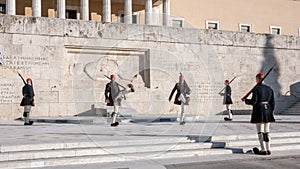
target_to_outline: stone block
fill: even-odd
[[[65,112],[67,112],[67,103],[52,103],[50,104],[49,105],[49,116],[56,117],[61,116],[65,116]]]
[[[48,22],[48,26],[47,29],[48,35],[59,36],[64,36],[64,22],[65,24],[64,19],[54,18],[47,18]]]
[[[69,19],[65,20],[64,21],[64,31],[63,35],[67,37],[79,37],[79,22],[81,21],[75,20],[70,20],[72,19],[68,20]]]
[[[287,46],[287,36],[278,35],[270,34],[266,34],[265,37],[266,42],[264,46],[264,47],[271,48],[286,48]]]
[[[55,36],[50,36],[49,39],[49,45],[52,46],[56,46],[60,49],[64,49],[64,46],[61,46],[66,44],[66,38]]]
[[[5,16],[4,18],[5,15],[0,15],[0,33],[4,32],[5,30],[4,20]]]
[[[48,35],[49,18],[37,17],[24,17],[24,33],[28,34],[43,35]]]
[[[234,38],[235,34],[232,32],[223,31],[215,30],[205,30],[205,39],[207,39],[207,44],[214,45],[221,45],[232,46],[234,43]]]
[[[74,90],[71,88],[61,88],[63,89],[59,90],[59,101],[62,102],[72,102],[74,101],[73,97],[74,99]]]
[[[201,36],[203,32],[203,30],[195,29],[183,29],[184,38],[184,42],[188,44],[193,43],[200,44],[198,43],[203,44],[204,42],[203,36]]]
[[[34,103],[37,105],[31,109],[34,110],[35,110],[36,113],[31,113],[31,116],[34,117],[48,117],[50,116],[49,112],[50,106],[51,103],[47,102],[42,101],[44,102],[38,102]],[[39,97],[41,96],[37,96],[35,97]]]
[[[13,119],[15,118],[15,114],[16,113],[12,112],[12,104],[5,104],[1,103],[0,105],[3,111],[1,111],[0,115],[0,119]]]
[[[159,33],[160,27],[158,26],[145,26],[144,29],[144,34],[143,32],[144,36],[144,41],[159,41]]]
[[[256,37],[257,35],[253,33],[236,32],[234,36],[233,35],[234,41],[234,46],[238,46],[253,47],[257,45],[257,39]]]
[[[129,24],[128,27],[128,40],[130,40],[143,41],[144,39],[144,26],[142,25]]]
[[[31,59],[29,60],[34,61],[34,58],[37,58],[41,56],[40,53],[40,47],[35,46],[26,44],[22,46],[22,55],[28,57],[28,59]]]
[[[12,44],[12,40],[13,34],[10,34],[0,33],[0,44],[3,45],[7,44],[10,45]]]
[[[290,49],[298,49],[299,51],[300,45],[300,37],[298,36],[299,37],[295,36],[287,36],[287,47]]]
[[[24,21],[25,17],[12,15],[5,15],[5,19],[3,21],[4,28],[4,32],[9,33],[16,33],[18,34],[23,33],[24,29]]]
[[[67,103],[67,110],[66,115],[69,116],[73,116],[77,114],[76,109],[75,103]]]
[[[173,42],[180,43],[184,42],[185,37],[184,36],[184,29],[182,28],[166,27],[162,26],[164,27],[160,27],[159,32],[159,41],[162,42],[166,42],[171,43]]]
[[[128,39],[128,26],[129,25],[125,24],[106,23],[101,25],[103,26],[101,27],[99,32],[99,36],[105,39]]]
[[[40,90],[39,95],[38,99],[40,100],[36,100],[42,103],[58,103],[59,101],[59,92],[57,91],[41,91]]]
[[[40,69],[40,74],[42,79],[43,77],[43,81],[44,80],[60,79],[58,78],[62,76],[61,75],[62,70],[59,68],[55,67],[55,65],[52,66],[54,67],[42,66],[44,67]]]
[[[31,36],[28,35],[14,34],[12,36],[12,44],[19,44],[23,45],[26,44],[32,44],[32,41]]]
[[[79,24],[79,36],[82,37],[86,38],[90,37],[94,37],[99,38],[100,36],[99,37],[99,32],[97,31],[101,30],[101,24],[99,22],[91,21],[80,21]]]
[[[46,57],[47,59],[45,60],[48,60],[50,62],[51,59],[51,62],[55,62],[60,61],[59,54],[58,56],[57,52],[58,54],[57,47],[53,46],[41,46],[40,55]]]

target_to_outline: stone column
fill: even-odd
[[[171,25],[170,18],[170,0],[163,0],[163,25],[165,26],[169,26]]]
[[[57,5],[58,18],[60,18],[65,19],[66,11],[66,5],[65,0],[57,0],[57,3],[58,7]]]
[[[36,17],[41,17],[41,0],[32,0],[32,15]]]
[[[6,14],[11,15],[16,15],[16,1],[14,0],[6,0]]]
[[[158,7],[154,7],[153,9],[152,18],[152,24],[155,25],[160,25],[160,11]]]
[[[132,24],[132,0],[125,0],[124,5],[124,23],[128,24]]]
[[[103,9],[102,10],[102,22],[106,23],[110,23],[111,21],[111,0],[102,0]]]
[[[81,9],[80,7],[81,13],[81,19],[84,20],[89,20],[89,0],[81,0],[81,4],[80,2],[81,6]]]
[[[151,25],[152,23],[152,0],[146,0],[145,9],[145,24],[147,25]]]

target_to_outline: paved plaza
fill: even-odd
[[[31,167],[66,168],[75,169],[84,167],[87,168],[150,168],[164,168],[169,165],[169,168],[181,164],[185,164],[223,160],[242,159],[248,159],[267,158],[243,152],[234,153],[230,146],[234,146],[237,139],[244,139],[239,146],[250,150],[251,141],[258,145],[256,134],[255,126],[249,123],[250,115],[235,115],[233,121],[229,122],[225,122],[222,115],[211,115],[213,116],[200,117],[195,121],[188,121],[183,127],[177,122],[137,122],[133,123],[128,120],[124,120],[118,127],[110,127],[106,120],[101,117],[93,117],[94,118],[98,118],[97,123],[85,124],[53,123],[49,123],[44,119],[46,123],[36,123],[32,126],[24,126],[23,121],[3,120],[0,123],[1,138],[0,142],[1,146],[1,152],[16,153],[12,151],[30,151],[34,153],[41,151],[47,153],[45,147],[56,149],[63,148],[78,148],[94,144],[84,151],[94,151],[95,148],[99,148],[106,152],[109,157],[103,161],[90,161],[80,163],[76,162],[71,165],[64,163],[56,165],[30,165]],[[300,116],[294,115],[276,115],[277,122],[271,125],[271,136],[281,138],[273,141],[278,145],[276,149],[270,157],[290,156],[300,155],[299,139],[300,121]],[[155,155],[160,154],[167,153],[175,147],[187,145],[191,142],[203,142],[203,145],[211,141],[213,144],[230,141],[234,137],[234,142],[228,142],[227,148],[219,148],[213,149],[221,153],[205,152],[199,155],[192,154],[194,150],[187,149],[183,150],[179,149],[177,154],[166,154],[167,157]],[[295,149],[291,151],[279,147],[285,145],[286,140],[294,140],[290,144]],[[143,154],[137,158],[128,156],[125,153],[117,153],[125,150],[132,153],[137,152]],[[88,119],[93,118],[91,117],[82,117],[78,120]],[[62,123],[68,118],[60,117]],[[36,160],[37,156],[28,161]],[[73,120],[80,117],[71,117]],[[19,165],[17,168],[26,168]],[[54,119],[48,118],[49,122]],[[153,143],[154,147],[149,147]],[[150,149],[158,149],[156,151]]]

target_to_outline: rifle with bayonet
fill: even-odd
[[[232,83],[236,78],[238,76],[236,76],[231,80],[229,81],[228,85]],[[220,91],[219,94],[226,88],[226,84]]]

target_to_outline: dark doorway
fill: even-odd
[[[68,10],[67,8],[66,13],[66,19],[77,19],[77,11],[75,10]]]
[[[0,13],[5,14],[6,14],[6,4],[0,4]]]

